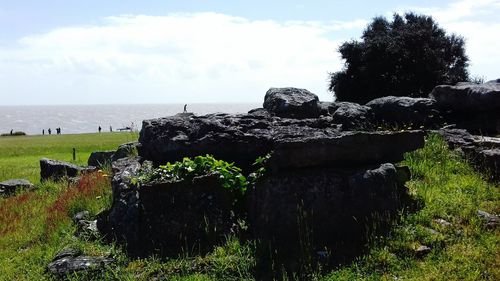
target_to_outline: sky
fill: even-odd
[[[411,11],[432,16],[449,33],[455,33],[464,37],[472,75],[489,80],[500,78],[498,67],[500,63],[500,0],[400,1],[342,1],[254,0],[250,1],[228,0],[154,0],[150,1],[124,0],[44,0],[0,0],[0,105],[114,104],[161,103],[229,103],[262,102],[266,91],[271,87],[295,87],[308,89],[325,101],[333,101],[333,94],[327,91],[329,73],[341,70],[344,65],[336,49],[343,42],[359,38],[367,24],[376,16],[392,17],[392,14]]]

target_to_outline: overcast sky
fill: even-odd
[[[388,1],[311,1],[281,0],[277,1],[189,0],[138,1],[134,0],[62,0],[56,1],[0,0],[0,105],[67,104],[261,102],[268,88],[289,86],[305,88],[319,95],[321,100],[332,100],[332,94],[327,91],[328,73],[340,70],[343,66],[336,48],[345,40],[358,39],[368,22],[375,16],[391,16],[395,12],[413,11],[430,15],[445,29],[465,37],[467,53],[470,59],[470,71],[473,76],[480,76],[488,80],[500,78],[500,16],[500,0],[412,1],[408,0]]]

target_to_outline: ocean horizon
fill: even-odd
[[[56,128],[61,128],[61,134],[67,134],[90,133],[97,132],[100,126],[103,132],[116,131],[121,128],[130,127],[135,130],[141,130],[143,120],[174,115],[178,113],[183,112],[184,104],[109,104],[105,105],[40,105],[0,106],[0,134],[9,133],[11,130],[15,132],[20,131],[24,132],[29,135],[40,135],[43,133],[47,134],[50,127],[52,134],[56,134]],[[199,115],[221,112],[228,113],[245,113],[254,108],[263,106],[258,103],[195,103],[187,105],[187,111]]]

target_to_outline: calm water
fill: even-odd
[[[97,132],[99,126],[101,126],[104,132],[109,131],[110,125],[114,130],[132,125],[139,131],[142,125],[142,120],[173,115],[183,111],[183,104],[156,104],[154,105],[76,105],[54,106],[0,106],[0,133],[8,133],[12,129],[15,131],[22,131],[30,135],[41,134],[43,128],[47,134],[48,127],[52,129],[52,133],[55,134],[55,128],[61,127],[62,133],[82,133]],[[188,104],[188,111],[200,115],[217,112],[234,113],[244,113],[251,109],[262,106],[260,104]]]

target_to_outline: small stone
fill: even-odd
[[[477,215],[484,221],[486,226],[489,228],[497,228],[500,223],[500,218],[496,215],[491,214],[481,210],[478,210]]]
[[[73,222],[77,223],[81,220],[84,220],[89,218],[90,214],[88,211],[81,211],[74,215],[72,219],[73,219]]]
[[[453,225],[449,222],[443,219],[439,218],[437,219],[432,220],[437,224],[443,227],[449,227]]]
[[[431,249],[430,247],[424,245],[420,245],[416,250],[415,248],[415,254],[420,257],[422,257],[430,253]]]

